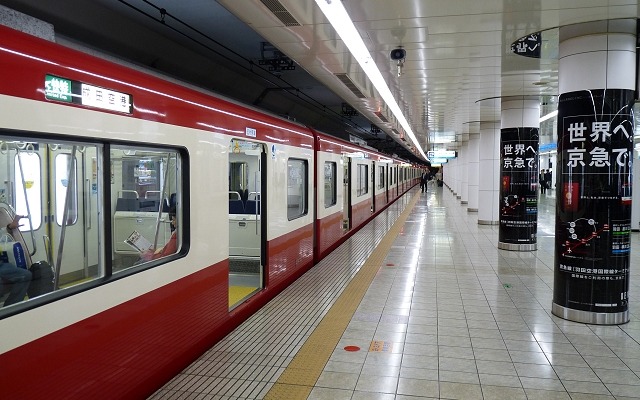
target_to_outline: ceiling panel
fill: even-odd
[[[549,102],[557,93],[557,68],[558,26],[596,20],[638,17],[637,0],[431,0],[409,1],[369,0],[341,0],[389,87],[427,152],[430,140],[438,140],[436,132],[446,132],[461,140],[471,130],[478,131],[478,123],[468,123],[483,118],[500,118],[499,100],[479,101],[488,98],[504,96],[539,96],[546,108],[555,106]],[[348,119],[341,125],[328,125],[326,129],[347,134],[363,135],[363,130],[352,129],[348,123],[353,122],[368,128],[371,123],[381,126],[390,138],[397,138],[391,130],[396,123],[382,123],[373,112],[380,110],[393,121],[386,105],[313,0],[278,0],[300,25],[287,27],[259,0],[95,0],[88,2],[61,0],[46,2],[39,0],[1,0],[7,4],[42,18],[51,18],[65,35],[73,35],[74,28],[91,44],[155,68],[171,63],[179,71],[170,55],[156,52],[157,43],[144,43],[147,31],[154,32],[159,40],[174,41],[198,55],[245,73],[248,84],[244,86],[258,92],[289,86],[320,101],[319,109],[339,110],[345,101],[358,110],[361,118]],[[263,56],[259,48],[265,40],[296,62],[296,71],[243,71],[255,67]],[[514,40],[543,29],[542,59],[535,60],[513,55],[509,47]],[[105,10],[122,19],[105,15],[105,26],[121,28],[125,17],[141,26],[137,29],[124,27],[121,37],[98,26],[80,25],[81,15],[100,15]],[[399,77],[396,62],[389,59],[389,52],[400,45],[408,52]],[[335,74],[345,74],[367,98],[359,99]],[[175,19],[159,24],[159,8],[164,8],[174,17],[186,24],[180,25]],[[182,79],[195,81],[201,77],[184,66]],[[207,88],[219,89],[221,84],[204,80],[196,83]],[[285,93],[281,98],[272,98],[272,102],[290,100]],[[553,140],[553,134],[544,133],[545,140]],[[545,132],[553,125],[552,121],[545,123]],[[409,148],[404,142],[398,141],[400,148]],[[201,59],[194,57],[192,62],[197,66]],[[63,10],[69,10],[70,16],[65,19]],[[136,12],[134,8],[142,9],[147,15]],[[194,38],[206,44],[194,44]],[[275,89],[269,96],[277,96]]]

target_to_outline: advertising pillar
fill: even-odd
[[[502,103],[502,121],[500,151],[500,171],[501,183],[500,187],[499,230],[498,248],[507,250],[520,251],[532,251],[537,249],[537,192],[538,170],[539,120],[540,107],[538,99],[504,99]]]
[[[592,26],[585,24],[581,29],[561,30],[559,73],[558,136],[556,223],[556,233],[552,314],[572,321],[596,324],[619,324],[629,321],[628,297],[630,258],[632,150],[634,130],[633,112],[635,75],[635,20],[620,20]],[[588,28],[593,28],[589,36],[583,36]],[[583,48],[589,48],[591,53],[584,53]]]

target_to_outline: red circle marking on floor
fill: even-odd
[[[356,346],[345,346],[344,349],[346,351],[352,352],[359,351],[360,349],[360,347]]]

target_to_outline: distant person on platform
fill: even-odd
[[[547,169],[545,174],[544,177],[545,182],[546,186],[546,189],[551,189],[552,187],[552,174],[550,169]]]
[[[427,190],[427,186],[429,179],[429,172],[427,171],[423,171],[423,172],[420,179],[420,184],[422,193],[423,193]]]
[[[437,186],[441,187],[443,185],[442,181],[443,177],[442,171],[442,167],[438,169],[435,175],[436,180],[437,184]]]
[[[547,193],[546,192],[546,183],[545,179],[546,173],[545,175],[545,170],[541,170],[540,174],[539,175],[539,184],[541,192],[541,194]]]

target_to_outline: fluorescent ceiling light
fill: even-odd
[[[360,35],[346,11],[340,0],[315,0],[317,4],[359,64],[398,121],[420,153],[425,160],[428,159],[421,147],[408,122],[402,112],[364,43]]]
[[[557,116],[558,112],[557,109],[556,111],[551,112],[541,117],[540,116],[539,122],[542,123],[542,122],[554,117]]]
[[[455,139],[451,138],[434,138],[434,139],[430,141],[430,143],[435,144],[442,144],[451,143],[455,141]]]

